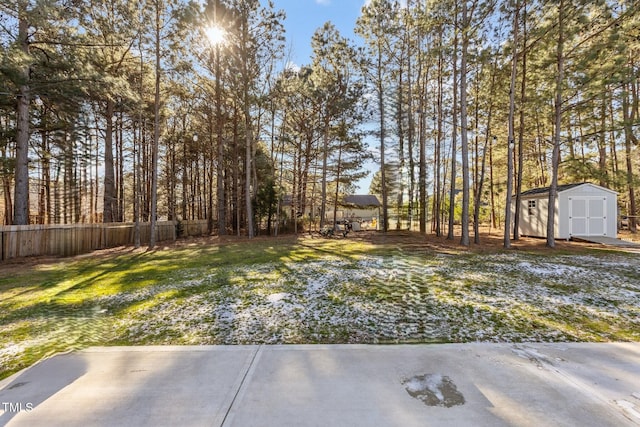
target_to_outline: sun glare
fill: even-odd
[[[215,46],[220,45],[224,43],[226,34],[224,30],[220,27],[216,26],[208,27],[205,31],[208,38],[211,44]]]

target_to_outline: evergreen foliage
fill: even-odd
[[[471,223],[477,244],[480,222],[504,229],[505,245],[518,236],[518,215],[510,222],[510,198],[530,188],[589,181],[618,191],[621,214],[630,216],[630,228],[635,230],[639,179],[638,132],[640,128],[640,5],[635,1],[535,0],[441,0],[415,1],[371,0],[353,25],[358,39],[349,41],[329,22],[317,30],[310,42],[314,54],[309,64],[289,65],[285,57],[285,11],[277,11],[270,2],[254,0],[209,0],[206,4],[160,0],[140,2],[91,0],[86,2],[6,0],[0,6],[0,219],[2,224],[144,221],[207,219],[211,232],[253,235],[263,227],[275,235],[282,226],[297,231],[302,223],[318,228],[339,218],[341,197],[355,191],[354,184],[367,173],[375,173],[371,191],[381,197],[382,229],[409,227],[451,236],[458,225],[462,244],[469,245]],[[213,46],[204,34],[215,24],[222,39]]]

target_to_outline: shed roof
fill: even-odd
[[[520,194],[524,196],[531,195],[540,195],[549,193],[550,187],[543,187],[539,188],[536,188],[525,191]],[[558,193],[584,184],[586,183],[574,183],[572,184],[558,185],[556,189]]]
[[[586,185],[590,186],[595,187],[604,191],[612,193],[617,193],[614,191],[609,189],[592,183],[586,182],[576,183],[560,185],[557,186],[557,193],[559,193],[570,190],[574,188]],[[549,193],[550,187],[542,187],[528,190],[521,193],[522,196],[528,196],[545,195]]]
[[[350,196],[345,196],[343,200],[345,205],[351,205],[365,207],[379,207],[380,203],[375,195],[348,195]]]

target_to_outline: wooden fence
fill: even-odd
[[[0,261],[14,258],[45,255],[50,256],[71,256],[90,252],[94,250],[130,245],[134,245],[134,223],[102,223],[98,224],[44,225],[10,226],[0,226]],[[207,235],[207,220],[202,221],[181,221],[181,237]],[[170,221],[158,221],[157,227],[156,241],[161,242],[176,239],[176,222]],[[150,223],[140,223],[140,240],[142,245],[148,244],[150,235]]]

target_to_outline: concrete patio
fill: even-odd
[[[380,426],[640,426],[640,343],[608,343],[500,344],[474,343],[462,344],[367,346],[361,345],[219,346],[178,347],[132,347],[92,348],[49,358],[0,383],[0,425],[21,426]]]

